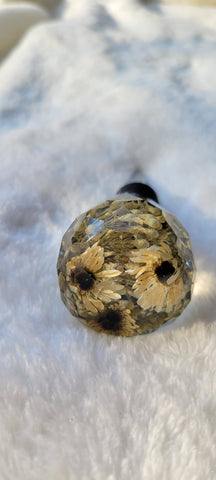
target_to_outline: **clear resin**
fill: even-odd
[[[169,320],[178,317],[190,301],[193,283],[194,265],[193,257],[188,233],[174,216],[164,211],[153,202],[128,194],[120,194],[112,200],[108,200],[83,214],[75,220],[63,236],[57,265],[61,295],[63,301],[70,312],[89,326],[100,332],[116,335],[129,336],[148,333],[156,329]]]

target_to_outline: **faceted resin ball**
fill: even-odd
[[[156,329],[169,320],[179,316],[190,301],[193,282],[194,263],[188,234],[177,219],[157,206],[154,202],[130,194],[120,194],[112,200],[108,200],[83,214],[74,221],[63,237],[57,265],[61,295],[63,301],[68,309],[74,316],[78,317],[87,325],[100,332],[116,335],[128,336],[148,333]]]

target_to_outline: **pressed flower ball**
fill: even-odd
[[[62,299],[69,311],[87,325],[100,332],[116,335],[129,336],[148,333],[156,329],[169,320],[178,317],[190,301],[193,282],[194,264],[189,237],[186,231],[175,217],[157,206],[154,202],[129,194],[121,193],[116,197],[101,204],[78,217],[69,228],[63,237],[57,265],[61,295]]]

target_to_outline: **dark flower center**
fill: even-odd
[[[163,261],[160,266],[158,266],[155,270],[155,272],[159,281],[164,284],[166,283],[168,279],[172,276],[175,271],[175,269],[172,264],[168,261]]]
[[[113,310],[109,310],[111,311],[106,312],[106,314],[102,315],[98,318],[98,322],[100,325],[104,330],[115,331],[119,331],[121,326],[121,318],[122,320],[121,314],[120,312]]]
[[[88,291],[92,289],[94,285],[95,279],[94,275],[90,272],[89,272],[84,269],[81,270],[79,269],[72,272],[71,277],[72,283],[74,283],[78,284],[81,290]]]

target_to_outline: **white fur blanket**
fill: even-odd
[[[71,1],[62,7],[55,20],[33,27],[0,66],[0,161],[1,243],[0,397],[0,480],[214,480],[216,476],[216,375],[215,269],[216,259],[216,159],[215,111],[216,105],[216,10],[207,8],[146,6],[134,0]],[[60,300],[56,263],[62,235],[77,215],[110,197],[139,170],[141,181],[146,181],[157,191],[161,204],[177,216],[190,234],[197,270],[193,299],[181,317],[152,334],[131,338],[119,338],[99,334],[85,327],[72,317]]]

